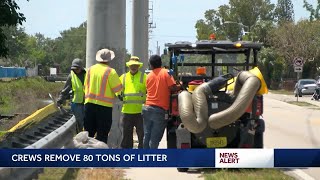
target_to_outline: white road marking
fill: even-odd
[[[294,174],[304,180],[315,180],[315,179],[300,169],[291,169],[290,172],[294,173]]]

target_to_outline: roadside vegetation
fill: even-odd
[[[31,113],[40,108],[43,103],[40,102],[40,100],[48,100],[49,98],[48,93],[52,93],[52,94],[57,96],[59,92],[62,88],[64,84],[62,83],[56,83],[48,82],[43,79],[39,77],[32,78],[23,78],[15,80],[8,82],[0,82],[0,114],[12,114],[17,113],[15,114]]]
[[[5,115],[12,115],[12,118],[4,118],[0,120],[0,131],[5,131],[9,129],[20,121],[37,110],[45,106],[49,103],[44,101],[49,99],[48,93],[52,93],[56,97],[64,85],[63,83],[56,83],[48,82],[39,77],[32,78],[23,78],[15,80],[8,82],[0,82],[0,114]]]
[[[316,107],[318,107],[318,106],[311,104],[307,102],[301,101],[287,101],[287,103],[300,106]]]
[[[293,92],[294,91],[290,91],[283,89],[279,89],[281,90],[269,90],[271,93],[276,94],[293,95],[292,96],[294,95]]]
[[[75,168],[45,168],[43,172],[44,173],[39,174],[38,177],[39,180],[91,180],[103,180],[101,179],[108,180],[119,180],[123,179],[124,174],[124,170],[120,169],[108,168],[87,168],[83,169]]]
[[[294,178],[285,174],[281,171],[276,169],[219,169],[217,170],[209,171],[204,173],[204,176],[205,180],[237,180],[241,179],[252,180],[258,180],[256,179],[263,180],[272,180],[276,179],[281,180],[294,180]]]

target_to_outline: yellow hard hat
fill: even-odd
[[[141,62],[140,61],[139,57],[135,56],[131,56],[130,59],[126,64],[128,67],[132,65],[139,65],[139,67],[142,67],[143,63]]]

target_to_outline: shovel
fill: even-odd
[[[67,112],[63,107],[58,105],[55,99],[51,94],[50,92],[49,95],[49,96],[51,100],[52,100],[55,105],[59,110],[62,116],[63,115],[67,113]]]

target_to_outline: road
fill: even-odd
[[[311,96],[305,96],[299,99],[299,101],[304,101],[316,105],[315,107],[303,107],[290,104],[283,101],[294,101],[297,99],[293,96],[285,95],[281,95],[269,94],[265,96],[264,106],[265,104],[264,113],[264,118],[266,122],[265,143],[266,148],[320,148],[320,139],[319,135],[320,127],[320,109],[316,106],[320,106],[320,101],[311,101]],[[320,179],[320,168],[309,168],[296,171],[294,171],[303,176],[304,172],[305,173],[315,179]]]
[[[315,106],[320,106],[320,102],[316,101],[311,101],[311,96],[305,96],[299,99],[299,101],[303,101],[314,104],[314,107],[303,107],[286,103],[288,101],[296,101],[296,97],[287,95],[267,94],[264,99],[264,118],[266,122],[265,143],[266,148],[320,148],[320,138],[316,136],[320,129],[320,109]],[[131,168],[126,170],[126,178],[134,180],[137,179],[151,179],[155,180],[160,179],[170,179],[175,178],[175,180],[203,179],[201,172],[196,170],[186,173],[180,173],[174,168]],[[308,168],[306,169],[297,169],[286,171],[298,179],[320,179],[320,168]],[[160,148],[166,148],[166,141],[164,136],[160,144]]]

